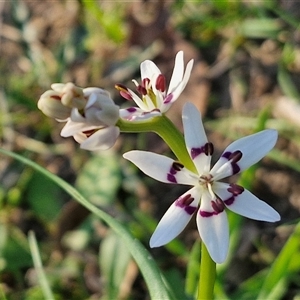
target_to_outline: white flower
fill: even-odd
[[[192,185],[191,189],[178,198],[169,208],[159,223],[150,240],[150,247],[159,247],[169,242],[182,232],[194,213],[198,210],[196,218],[199,233],[213,260],[218,263],[222,263],[226,259],[229,242],[229,228],[225,208],[251,219],[273,222],[280,220],[279,214],[267,204],[239,185],[220,182],[218,181],[224,178],[238,173],[259,161],[263,157],[274,147],[277,139],[277,131],[270,129],[239,139],[228,146],[214,166],[210,168],[211,156],[214,150],[212,143],[208,142],[199,113],[194,105],[188,103],[184,106],[183,113],[184,138],[188,152],[195,165],[197,172],[192,172],[184,167],[184,165],[167,157],[146,151],[131,151],[124,154],[124,158],[130,160],[146,174],[162,182],[174,184]]]
[[[141,75],[141,84],[138,84],[136,80],[133,81],[140,96],[131,90],[120,84],[116,85],[116,87],[124,98],[128,100],[134,100],[134,101],[138,107],[132,107],[120,110],[120,117],[129,120],[143,120],[160,115],[166,112],[179,96],[184,89],[189,79],[193,64],[193,60],[189,61],[184,72],[184,67],[183,50],[177,53],[175,60],[175,63],[172,76],[169,84],[169,88],[167,90],[165,77],[154,63],[148,59],[142,62],[140,67]]]
[[[61,136],[66,137],[73,136],[76,141],[81,144],[80,148],[93,151],[98,150],[105,150],[113,146],[120,133],[119,127],[115,126],[115,125],[119,118],[119,108],[109,96],[108,92],[98,88],[85,88],[83,91],[86,98],[88,99],[85,107],[81,110],[77,108],[72,108],[71,115],[61,132]]]
[[[110,97],[109,93],[103,89],[92,87],[83,89],[74,85],[73,83],[62,84],[62,83],[51,84],[52,90],[46,91],[40,98],[38,102],[38,108],[43,111],[46,115],[54,118],[61,122],[67,122],[61,132],[62,137],[73,136],[76,141],[81,144],[81,148],[88,150],[104,150],[110,148],[115,142],[120,133],[119,128],[115,126],[119,118],[119,108]]]

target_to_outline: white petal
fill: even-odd
[[[170,207],[164,215],[157,226],[150,240],[150,248],[159,247],[166,244],[171,241],[182,232],[192,217],[198,206],[200,196],[198,188],[193,188],[187,192],[176,200]],[[187,206],[183,205],[182,200],[186,198],[192,200],[191,197],[195,199]]]
[[[223,212],[209,216],[200,216],[200,209],[197,215],[197,219],[196,217],[198,229],[200,236],[208,251],[211,257],[216,263],[220,263],[224,262],[227,256],[229,244],[229,231],[227,217],[225,210]]]
[[[137,105],[144,111],[148,111],[148,107],[143,101],[136,93],[129,89],[127,90],[130,95],[131,95],[132,99],[136,104]]]
[[[156,64],[149,60],[146,60],[142,62],[140,66],[141,76],[142,80],[143,79],[147,78],[150,79],[155,77],[156,79],[158,75],[162,73],[161,72],[157,66],[156,65]]]
[[[197,182],[197,177],[192,173],[185,168],[179,163],[165,156],[160,155],[155,153],[144,151],[134,150],[123,154],[123,158],[127,159],[133,163],[143,172],[147,175],[159,181],[167,183],[176,183],[180,184],[195,185]]]
[[[236,213],[254,220],[266,221],[271,222],[275,222],[280,220],[280,216],[277,211],[270,206],[266,203],[262,201],[250,192],[248,190],[244,189],[242,193],[234,195],[227,190],[230,188],[229,184],[222,183],[218,183],[214,187],[214,191],[224,202],[228,209],[229,209]]]
[[[91,125],[90,124],[74,122],[70,120],[68,120],[66,124],[62,129],[61,133],[60,133],[62,137],[67,137],[72,136],[75,134],[80,133],[78,132],[89,131],[98,128],[97,126]]]
[[[247,136],[240,139],[234,142],[227,147],[224,151],[221,157],[217,162],[212,169],[210,173],[214,176],[215,180],[218,180],[240,172],[240,171],[244,170],[257,162],[261,159],[273,148],[276,143],[278,135],[277,131],[272,129],[267,129],[252,135]],[[227,157],[231,153],[233,153],[239,150],[242,154],[242,158],[235,163],[230,163]]]
[[[106,150],[113,146],[115,143],[118,137],[120,132],[118,127],[110,126],[112,127],[107,127],[99,130],[86,139],[85,141],[81,143],[80,148],[87,150],[93,151],[100,150]]]
[[[178,83],[178,85],[172,89],[169,86],[168,94],[172,93],[172,98],[170,102],[171,103],[172,103],[177,100],[177,99],[182,92],[186,86],[189,80],[191,73],[193,65],[193,60],[190,60],[188,64],[187,65],[186,70],[184,74],[184,76],[180,83]]]
[[[200,113],[195,106],[191,103],[186,103],[183,108],[183,112],[182,116],[184,131],[184,136],[187,149],[196,167],[199,174],[203,174],[203,172],[208,172],[210,168],[211,155],[207,155],[207,147],[208,143],[207,139],[202,122]]]
[[[179,84],[182,81],[184,69],[184,55],[183,51],[179,51],[176,55],[175,60],[175,62],[173,71],[169,85],[168,91],[167,94],[168,94],[174,90]]]

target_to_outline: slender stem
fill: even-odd
[[[202,243],[201,257],[200,272],[200,276],[199,280],[198,291],[197,300],[208,300],[213,299],[214,286],[216,274],[216,264],[211,258],[204,243]]]
[[[179,161],[184,164],[185,167],[192,171],[196,171],[194,164],[190,157],[186,148],[185,142],[182,134],[172,122],[165,116],[159,116],[143,121],[133,122],[120,119],[117,124],[122,132],[154,132],[160,136],[168,145]]]

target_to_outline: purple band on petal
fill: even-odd
[[[223,153],[222,157],[226,158],[227,159],[231,162],[232,170],[233,174],[236,174],[240,172],[240,168],[237,163],[242,157],[242,152],[240,151],[237,151],[233,152],[227,152]]]
[[[235,197],[233,196],[223,201],[225,204],[225,205],[230,206],[228,205],[232,205],[235,200]]]
[[[193,199],[190,194],[188,194],[183,197],[178,198],[175,203],[175,205],[179,207],[184,209],[189,215],[191,215],[196,211],[197,207],[189,205],[194,201],[194,197]]]
[[[173,175],[169,173],[168,175],[167,173],[167,180],[172,183],[176,184],[177,182],[176,177]]]
[[[227,199],[223,201],[227,206],[232,205],[235,200],[236,197],[244,192],[244,188],[236,184],[230,184],[227,190],[228,192],[232,194],[232,196]]]
[[[165,104],[166,104],[170,103],[173,99],[173,94],[171,93],[167,95],[163,102]]]
[[[207,156],[211,156],[212,155],[214,151],[214,147],[212,143],[209,142],[204,145],[204,146],[197,148],[192,148],[191,151],[191,158],[194,159],[199,155],[203,153]]]
[[[211,217],[217,213],[213,212],[210,212],[199,210],[199,214],[203,217]]]
[[[184,165],[177,161],[175,161],[173,162],[168,174],[167,175],[167,180],[173,183],[177,183],[176,177],[175,176],[177,172],[181,171],[184,167]]]
[[[129,113],[133,113],[137,111],[138,110],[134,107],[131,107],[126,109]]]

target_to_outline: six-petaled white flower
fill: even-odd
[[[115,142],[120,132],[119,128],[115,126],[119,118],[119,108],[110,97],[109,93],[103,89],[91,87],[83,89],[71,83],[63,84],[60,83],[51,85],[53,90],[46,91],[39,100],[38,106],[45,114],[62,122],[67,122],[61,132],[62,137],[73,136],[76,141],[81,144],[80,147],[87,150],[104,150],[110,148]]]
[[[159,247],[173,240],[185,227],[197,210],[196,220],[199,233],[213,260],[218,263],[222,263],[226,259],[229,242],[229,229],[225,207],[236,213],[252,219],[273,222],[280,220],[279,214],[270,206],[239,185],[232,183],[230,184],[218,181],[232,175],[239,173],[260,160],[273,148],[277,140],[277,131],[270,129],[242,138],[232,143],[225,149],[220,158],[212,168],[210,167],[211,159],[214,149],[212,143],[208,142],[202,123],[201,116],[194,105],[187,103],[184,107],[182,116],[183,122],[185,143],[190,156],[196,168],[196,172],[190,171],[181,163],[161,155],[145,151],[132,151],[125,153],[124,157],[132,162],[146,174],[162,182],[174,184],[192,185],[191,189],[178,198],[169,208],[159,223],[150,240],[150,247]]]
[[[187,65],[184,71],[184,64],[183,51],[179,51],[176,56],[173,72],[168,89],[167,89],[165,76],[161,72],[157,66],[151,60],[146,60],[142,62],[140,67],[141,75],[141,85],[136,80],[132,80],[136,86],[138,94],[137,94],[130,89],[118,83],[116,86],[120,93],[125,99],[134,101],[138,107],[131,107],[120,110],[120,117],[129,120],[145,120],[165,113],[176,100],[184,89],[189,79],[193,64],[193,60],[190,60]]]

